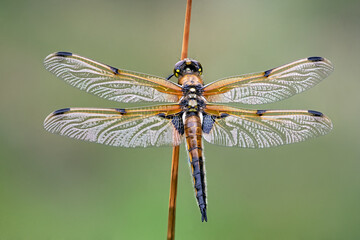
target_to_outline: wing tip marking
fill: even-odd
[[[61,52],[57,52],[54,54],[55,56],[64,57],[72,56],[73,54],[71,52],[59,51]]]
[[[119,74],[119,69],[116,68],[111,66],[107,65],[110,69],[115,75]]]
[[[308,57],[307,60],[313,62],[325,61],[324,60],[324,58],[320,57]]]
[[[312,110],[308,110],[308,113],[312,114],[314,116],[318,117],[322,117],[325,115],[323,113],[316,111]]]
[[[65,113],[71,110],[69,109],[71,108],[62,108],[64,109],[60,109],[53,112],[53,115],[57,116],[55,115],[60,115]]]
[[[264,72],[264,77],[268,77],[270,75],[274,68],[273,68],[271,69],[270,69]]]

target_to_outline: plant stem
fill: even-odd
[[[189,36],[190,28],[191,12],[191,8],[192,0],[187,0],[187,5],[185,19],[183,37],[182,49],[181,56],[181,60],[184,60],[182,59],[187,58],[188,52],[188,48]]]
[[[176,203],[177,189],[178,175],[179,153],[180,145],[173,147],[172,159],[171,176],[170,190],[169,203],[168,228],[167,237],[168,240],[175,240],[175,223]],[[186,9],[184,29],[182,46],[181,59],[187,58],[188,53],[188,46],[190,26],[191,12],[191,8],[192,0],[187,0],[187,5]]]

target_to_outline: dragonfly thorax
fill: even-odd
[[[205,101],[202,95],[200,94],[203,92],[198,89],[200,88],[195,88],[194,86],[190,86],[188,89],[188,91],[185,91],[183,96],[180,101],[180,106],[182,107],[183,111],[190,112],[197,112],[202,110],[206,106]]]

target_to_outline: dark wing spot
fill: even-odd
[[[272,71],[274,69],[271,69],[264,72],[264,77],[268,77]]]
[[[111,66],[107,65],[111,70],[114,74],[119,74],[119,70],[118,69]]]
[[[117,108],[114,110],[118,111],[121,115],[123,115],[127,113],[125,109],[121,109]]]
[[[68,56],[72,56],[72,53],[70,52],[58,52],[54,54],[57,56],[65,57]]]
[[[215,121],[215,118],[217,118],[211,115],[208,115],[204,113],[203,116],[202,131],[207,134],[210,133],[211,130]]]
[[[180,135],[183,135],[184,133],[184,126],[182,118],[182,113],[178,114],[173,116],[171,121],[176,130],[178,131]]]
[[[53,115],[60,115],[65,113],[71,110],[69,109],[71,108],[62,108],[64,109],[60,109],[53,112]]]
[[[321,61],[325,60],[321,57],[309,57],[308,60],[312,62],[315,62]]]
[[[259,116],[261,116],[268,110],[257,110],[256,114]]]
[[[220,118],[224,118],[230,115],[226,113],[221,113],[220,116]]]
[[[311,110],[308,110],[308,113],[312,114],[314,116],[321,117],[324,115],[320,112]]]
[[[162,118],[166,118],[166,115],[164,113],[160,113],[156,115],[160,117]]]

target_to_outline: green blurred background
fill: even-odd
[[[43,119],[54,110],[66,107],[126,107],[140,105],[111,102],[73,88],[45,70],[42,64],[43,58],[54,51],[70,51],[116,67],[167,77],[180,56],[185,6],[185,0],[101,1],[5,1],[0,2],[0,62],[0,108],[0,240],[37,239],[77,239],[166,239],[168,199],[172,148],[125,149],[84,142],[48,133],[42,127]],[[266,70],[304,57],[322,56],[331,60],[335,66],[335,72],[313,89],[284,101],[263,106],[244,106],[255,109],[311,109],[325,112],[332,120],[335,128],[329,135],[301,143],[268,149],[256,150],[221,147],[205,143],[208,191],[208,223],[203,223],[196,203],[185,150],[182,145],[180,159],[176,227],[176,239],[360,239],[360,127],[359,65],[360,61],[360,1],[294,0],[217,1],[194,0],[190,35],[189,56],[202,62],[205,73],[204,78],[207,83],[227,76]]]

